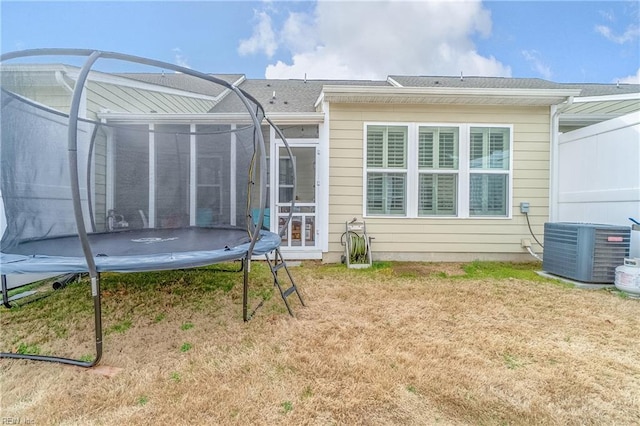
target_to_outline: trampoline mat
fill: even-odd
[[[209,251],[235,247],[250,242],[250,238],[246,230],[239,228],[193,228],[157,229],[144,229],[115,232],[89,234],[88,236],[92,251],[94,256],[141,256],[162,253],[175,253],[201,251]],[[19,245],[3,252],[30,256],[85,257],[79,239],[76,235],[56,238],[22,241]]]
[[[200,228],[195,227],[172,229],[144,229],[119,232],[88,234],[97,271],[136,272],[197,267],[222,262],[242,259],[247,256],[251,241],[246,230],[239,228]],[[11,249],[0,252],[0,271],[4,274],[43,273],[81,273],[89,270],[77,235],[54,238],[24,241]],[[264,255],[280,246],[280,235],[263,230],[252,251],[252,255]]]

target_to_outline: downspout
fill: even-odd
[[[558,220],[559,198],[559,189],[558,185],[559,167],[559,163],[558,159],[559,153],[559,115],[573,104],[574,97],[570,96],[565,103],[559,106],[555,105],[551,105],[551,133],[550,137],[551,141],[550,152],[550,200],[549,204],[550,208],[549,215],[549,221],[554,222]]]
[[[62,71],[55,71],[55,78],[56,82],[62,86],[63,88],[67,90],[69,94],[73,94],[73,90],[65,80]]]

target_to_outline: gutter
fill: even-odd
[[[579,96],[581,90],[571,89],[544,89],[449,87],[413,87],[371,86],[325,85],[315,105],[317,107],[321,102],[338,103],[370,103],[393,104],[425,104],[474,105],[486,106],[491,105],[547,106],[564,102],[568,97]]]
[[[250,122],[250,116],[246,113],[186,113],[182,114],[170,113],[128,113],[104,111],[98,114],[98,118],[107,120],[109,122],[116,122],[132,124],[166,123],[177,124],[193,124],[230,123],[241,124]],[[280,125],[285,124],[309,124],[322,123],[325,119],[324,113],[316,113],[312,112],[300,113],[276,113],[266,114],[271,120]]]

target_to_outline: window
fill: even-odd
[[[459,129],[451,127],[442,128],[436,127],[419,127],[418,138],[418,216],[442,215],[453,216],[457,215],[457,186],[459,138]]]
[[[407,152],[408,130],[407,126],[368,126],[367,134],[367,215],[406,215]]]
[[[366,126],[366,150],[365,187],[366,205],[365,214],[369,216],[432,217],[507,217],[510,213],[510,203],[512,131],[511,126],[438,125],[422,124],[384,125],[372,123]]]
[[[470,127],[470,179],[469,202],[470,216],[507,216],[508,195],[509,157],[510,150],[509,135],[509,129],[501,128]]]
[[[294,180],[293,182],[294,175],[293,171],[295,163],[295,156],[292,160],[289,156],[281,156],[279,160],[279,174],[278,187],[279,189],[277,203],[290,203],[294,197],[293,189],[294,191]]]

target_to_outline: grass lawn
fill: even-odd
[[[476,262],[468,264],[375,263],[373,268],[361,270],[309,262],[290,269],[308,305],[305,309],[290,297],[297,318],[289,317],[264,264],[253,262],[251,271],[252,305],[265,298],[266,302],[249,323],[242,322],[242,274],[206,271],[181,271],[139,274],[103,274],[104,355],[100,367],[111,367],[117,374],[107,375],[76,367],[9,359],[0,360],[0,417],[27,424],[101,425],[124,424],[379,425],[631,425],[640,424],[640,301],[624,297],[615,290],[583,290],[535,275],[538,264],[507,264]],[[94,348],[92,303],[87,279],[35,302],[0,312],[0,350],[91,358]]]

